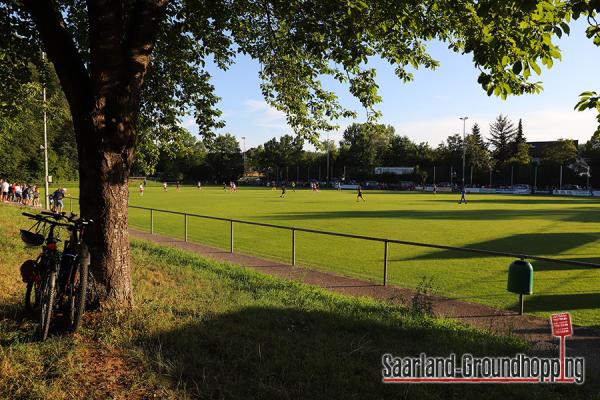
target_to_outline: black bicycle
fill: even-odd
[[[68,324],[69,331],[74,332],[79,327],[86,302],[89,260],[89,253],[82,239],[86,227],[92,221],[81,218],[74,214],[67,215],[41,211],[41,214],[22,213],[36,223],[28,230],[21,230],[21,238],[28,246],[43,246],[41,255],[35,260],[27,260],[20,269],[24,280],[28,283],[25,296],[25,307],[30,312],[37,312],[39,316],[39,323],[38,336],[42,341],[47,338],[53,315],[61,312]],[[58,228],[65,228],[69,233],[69,239],[65,241],[64,250],[60,252],[57,245],[59,232]]]

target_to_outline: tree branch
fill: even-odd
[[[123,61],[122,53],[123,35],[123,2],[112,0],[87,0],[90,46],[90,74],[95,93],[96,108],[103,109],[106,101],[106,97],[114,94],[115,90],[121,83],[120,78]]]
[[[165,13],[169,0],[137,0],[132,13],[124,42],[123,50],[125,58],[124,93],[129,95],[129,103],[131,107],[131,111],[137,112],[139,105],[139,98],[144,79],[147,72],[159,27],[165,18]]]
[[[92,104],[90,77],[79,52],[71,35],[54,0],[24,0],[25,8],[29,13],[35,23],[49,58],[53,63],[63,90],[68,101],[74,117],[87,114]],[[74,118],[75,125],[79,122]]]

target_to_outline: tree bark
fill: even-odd
[[[93,292],[93,303],[98,306],[128,307],[133,302],[129,253],[128,216],[128,179],[137,140],[136,122],[138,118],[141,91],[160,23],[164,20],[168,0],[135,0],[129,19],[123,18],[123,3],[104,0],[88,1],[87,6],[89,29],[90,63],[86,66],[55,0],[24,0],[24,5],[35,23],[47,53],[54,66],[70,106],[77,141],[80,177],[80,207],[82,216],[93,219],[94,223],[87,230],[85,240],[90,250]]]
[[[133,147],[120,152],[99,148],[91,148],[87,146],[79,146],[80,180],[80,210],[84,217],[93,219],[94,222],[86,232],[86,239],[91,255],[91,271],[94,279],[91,286],[90,304],[93,308],[109,306],[126,307],[132,305],[132,291],[128,227],[128,179],[132,157]]]

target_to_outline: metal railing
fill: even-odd
[[[234,224],[241,224],[272,228],[291,231],[291,265],[296,266],[296,233],[300,232],[340,237],[371,241],[383,243],[383,285],[387,285],[388,259],[388,248],[389,244],[395,244],[418,247],[447,250],[469,253],[474,253],[486,255],[508,257],[524,260],[530,260],[594,268],[600,268],[600,264],[566,259],[558,259],[525,254],[482,249],[465,247],[459,247],[392,239],[327,231],[273,224],[196,214],[129,205],[129,208],[149,211],[150,221],[150,233],[154,235],[154,213],[158,212],[176,215],[180,215],[184,217],[184,240],[188,242],[188,227],[187,223],[188,217],[201,218],[229,222],[230,226],[230,245],[229,252],[234,253]]]
[[[595,268],[600,268],[600,264],[567,259],[559,259],[525,254],[482,249],[465,247],[459,247],[418,242],[392,239],[327,231],[273,224],[227,218],[198,214],[129,205],[128,208],[148,211],[150,220],[150,233],[154,235],[154,214],[158,212],[163,213],[183,216],[183,240],[188,243],[188,217],[201,218],[220,221],[229,222],[230,226],[229,251],[234,253],[234,224],[243,224],[291,231],[291,257],[290,264],[296,267],[296,233],[300,232],[371,241],[383,243],[383,286],[387,285],[389,244],[396,244],[417,247],[455,251],[459,252],[481,254],[490,256],[509,257],[517,259],[539,261],[567,265]],[[69,207],[72,212],[72,200],[79,200],[78,198],[70,197]]]

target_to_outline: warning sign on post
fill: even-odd
[[[551,316],[552,334],[553,336],[562,337],[567,336],[571,336],[573,332],[572,331],[572,327],[570,315],[569,313],[561,313],[559,314],[554,314]]]

